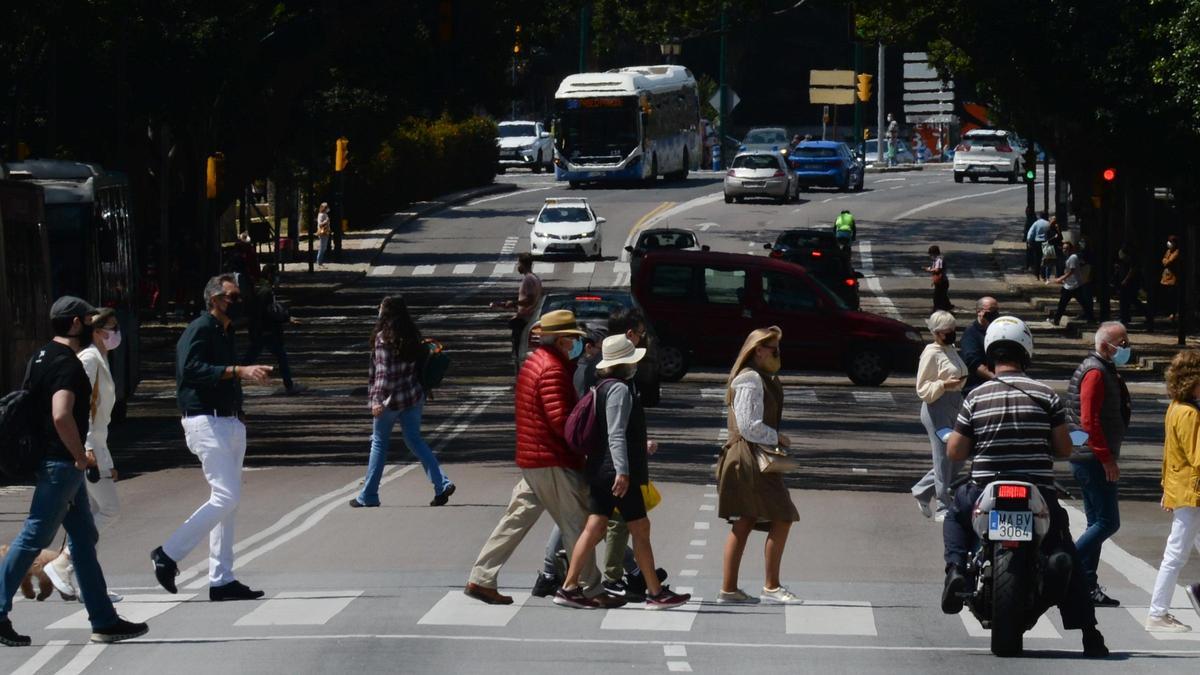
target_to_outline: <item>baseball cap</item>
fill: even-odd
[[[91,304],[80,298],[73,296],[63,296],[56,300],[51,307],[50,314],[50,319],[73,318],[78,317],[83,318],[96,314],[99,310]]]

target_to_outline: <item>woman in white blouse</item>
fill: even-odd
[[[952,495],[948,489],[963,464],[947,458],[946,445],[937,433],[939,429],[952,428],[963,400],[961,389],[968,373],[967,367],[955,349],[956,325],[954,316],[946,311],[935,311],[928,320],[927,325],[935,340],[925,347],[920,357],[916,381],[916,392],[922,403],[920,417],[929,437],[932,451],[933,468],[910,489],[923,515],[943,522]],[[931,504],[936,497],[938,501],[935,515]]]
[[[89,465],[87,487],[90,506],[98,533],[102,533],[112,525],[119,516],[119,504],[115,483],[118,477],[107,443],[108,429],[116,399],[114,382],[108,360],[108,353],[121,345],[121,333],[114,310],[106,307],[97,314],[93,324],[92,343],[77,353],[92,386],[88,432],[84,444]],[[59,557],[45,567],[47,574],[60,592],[70,596],[78,595],[72,579],[73,567],[68,549],[64,547]],[[120,596],[110,592],[110,599],[119,600]]]
[[[758,455],[763,451],[755,447],[788,448],[791,440],[779,430],[782,415],[783,389],[777,374],[781,366],[780,345],[782,332],[777,326],[754,331],[748,336],[730,372],[726,399],[729,409],[727,421],[729,438],[720,455],[717,467],[717,479],[719,500],[718,515],[731,523],[732,528],[725,544],[722,587],[717,599],[720,603],[757,603],[761,600],[784,604],[799,603],[800,599],[780,583],[780,569],[783,552],[792,523],[798,520],[798,512],[780,473],[761,469]],[[761,594],[754,596],[746,593],[737,586],[740,564],[750,532],[755,529],[767,531],[764,551],[765,565],[765,582]]]

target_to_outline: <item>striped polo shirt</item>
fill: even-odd
[[[1001,474],[1018,473],[1028,475],[1030,482],[1051,486],[1054,478],[1051,439],[1051,428],[1067,423],[1065,409],[1058,395],[1049,387],[1025,375],[1001,375],[1002,381],[989,381],[972,390],[964,400],[956,421],[955,431],[973,440],[972,478],[985,482]]]

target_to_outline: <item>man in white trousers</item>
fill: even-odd
[[[198,458],[211,489],[210,497],[151,555],[157,580],[169,593],[177,593],[175,578],[179,573],[178,564],[207,534],[209,538],[209,596],[212,601],[261,599],[265,592],[251,589],[235,579],[233,571],[234,522],[241,492],[241,475],[246,446],[246,434],[243,418],[241,380],[265,383],[272,368],[260,365],[238,366],[234,346],[233,323],[242,313],[243,303],[234,275],[219,275],[209,280],[203,293],[208,311],[190,323],[178,341],[176,370],[178,402],[187,446]]]

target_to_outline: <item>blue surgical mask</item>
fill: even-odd
[[[584,348],[582,339],[576,339],[572,344],[568,357],[571,360],[577,359],[582,353]]]
[[[1116,346],[1116,351],[1112,358],[1114,364],[1118,366],[1122,366],[1128,363],[1131,356],[1131,348],[1127,346]]]

